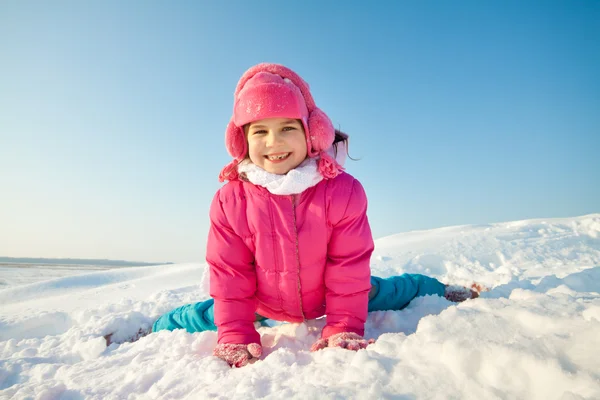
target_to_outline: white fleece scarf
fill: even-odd
[[[270,193],[278,195],[288,195],[299,194],[323,180],[323,176],[318,172],[317,165],[317,159],[309,158],[302,162],[299,166],[284,175],[273,174],[266,171],[248,160],[242,161],[238,166],[238,173],[245,175],[248,181],[258,186],[265,187]],[[345,143],[340,142],[337,149],[336,160],[342,167],[345,163],[347,150]],[[334,154],[332,146],[327,151],[333,158]]]
[[[286,175],[281,175],[270,173],[249,161],[244,161],[238,165],[238,173],[244,173],[248,181],[256,185],[264,187],[273,194],[280,195],[290,195],[302,193],[305,190],[319,183],[323,178],[317,169],[317,163],[315,159],[310,158],[303,161],[297,168],[290,170]]]

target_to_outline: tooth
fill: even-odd
[[[269,156],[267,157],[271,160],[281,160],[287,158],[289,155],[289,153],[285,153],[287,154],[273,156]]]

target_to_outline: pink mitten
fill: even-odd
[[[213,351],[213,355],[222,359],[229,363],[230,366],[241,367],[247,364],[251,359],[260,357],[262,353],[262,346],[256,343],[252,343],[247,345],[243,344],[218,344]]]
[[[342,332],[330,336],[329,338],[321,339],[314,343],[310,350],[313,352],[329,347],[336,347],[345,348],[351,350],[357,350],[366,348],[370,344],[375,343],[374,339],[367,340],[355,333],[351,332]]]

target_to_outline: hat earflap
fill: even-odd
[[[235,159],[223,168],[219,176],[219,181],[221,182],[234,180],[238,178],[237,166],[242,159],[246,156],[247,150],[247,145],[243,128],[235,125],[232,118],[228,124],[225,135],[225,142],[228,153]]]
[[[332,146],[335,136],[335,129],[329,117],[319,108],[315,107],[311,113],[308,120],[309,137],[307,138],[308,146],[308,152],[310,157],[319,157],[317,164],[319,173],[326,179],[333,179],[345,169],[332,157],[326,151]]]
[[[324,150],[328,149],[333,143],[335,135],[335,129],[330,119],[323,111],[318,108],[312,110],[309,116],[308,125],[309,132],[308,143],[308,152],[310,157],[314,157]]]
[[[225,143],[229,154],[235,159],[240,161],[246,156],[247,150],[247,144],[245,139],[245,135],[243,127],[239,127],[235,125],[232,118],[228,124],[225,135]]]

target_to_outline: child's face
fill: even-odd
[[[292,119],[282,118],[267,118],[269,119],[258,120],[247,125],[246,130],[248,145],[249,158],[256,165],[271,173],[283,175],[295,168],[307,158],[307,147],[304,129],[301,121]]]

